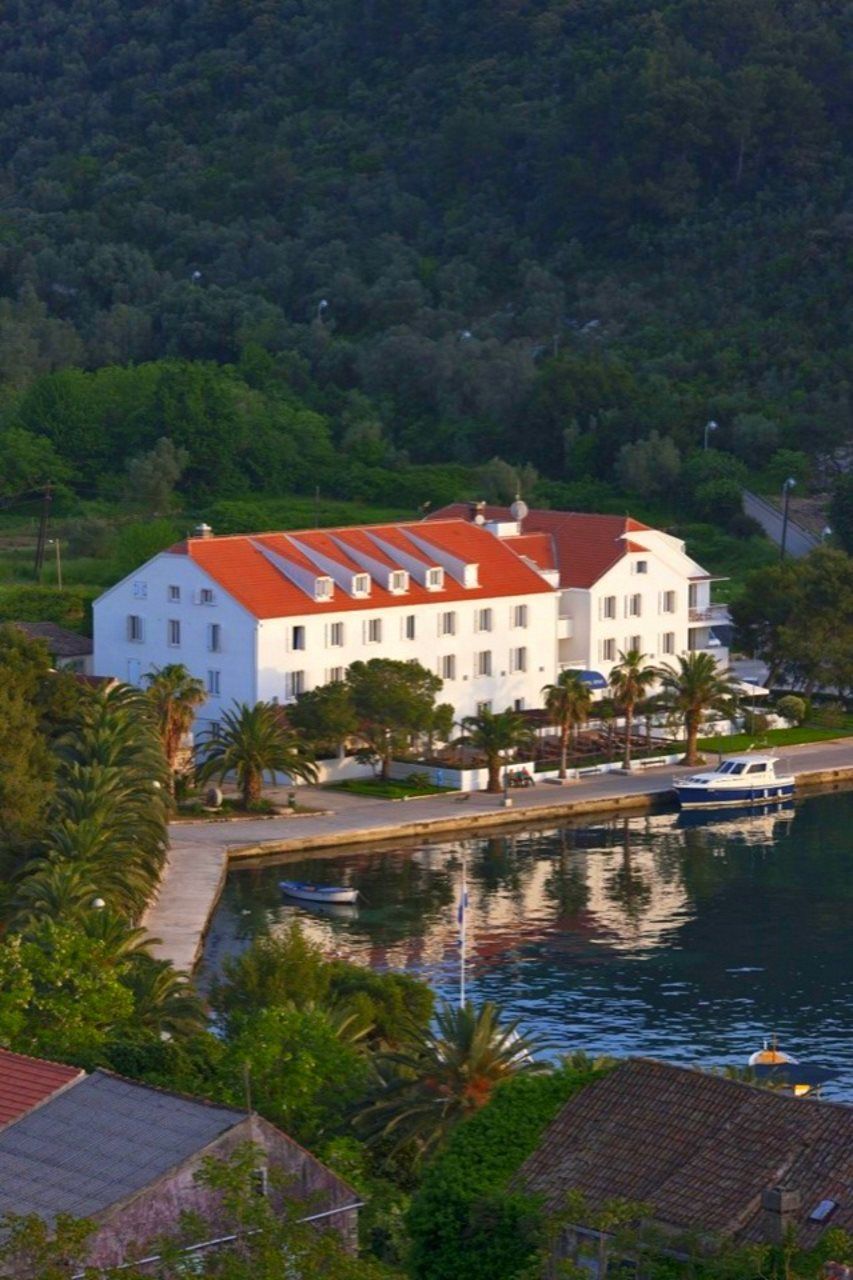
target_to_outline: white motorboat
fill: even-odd
[[[295,881],[280,881],[279,886],[284,893],[293,898],[317,904],[330,905],[352,904],[357,902],[359,889],[343,886],[327,886]]]
[[[794,792],[795,780],[793,775],[777,774],[775,767],[778,757],[751,753],[728,757],[713,769],[674,780],[673,787],[681,808],[688,808],[759,804],[791,797]]]

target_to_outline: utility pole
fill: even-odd
[[[57,581],[57,585],[60,592],[63,588],[61,554],[60,540],[57,538],[49,540],[53,543],[55,553],[55,557]]]
[[[783,509],[782,524],[780,546],[780,562],[785,560],[789,512],[790,493],[796,482],[793,477],[789,477],[785,481],[782,487]]]
[[[53,496],[53,486],[49,483],[44,486],[42,500],[42,504],[35,557],[34,568],[36,580],[40,583],[44,564],[47,531],[49,514]]]

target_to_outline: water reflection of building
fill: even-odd
[[[567,948],[643,951],[658,946],[691,915],[689,902],[676,867],[662,867],[648,841],[639,841],[627,822],[614,827],[513,836],[475,843],[467,851],[469,905],[468,934],[470,960],[475,967],[503,963],[514,954],[520,963],[544,943],[559,946],[561,934]],[[406,936],[394,937],[392,930],[359,929],[357,920],[344,930],[306,910],[298,914],[307,936],[325,950],[376,966],[407,970],[433,968],[454,961],[458,940],[456,909],[461,885],[463,845],[426,846],[409,855],[429,874],[449,877],[453,886],[452,901],[443,908],[424,913],[415,929],[406,930]],[[597,831],[597,842],[589,845],[592,832]]]

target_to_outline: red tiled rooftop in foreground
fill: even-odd
[[[410,607],[416,605],[552,592],[553,588],[522,556],[530,550],[520,547],[518,552],[486,530],[459,518],[385,525],[187,539],[171,548],[172,553],[188,555],[254,616],[261,619],[302,615],[337,614],[344,611]],[[288,561],[321,575],[326,571],[314,567],[299,547],[312,550],[351,570],[362,572],[364,567],[345,551],[347,546],[381,564],[394,565],[394,561],[368,534],[406,552],[414,561],[439,564],[438,554],[433,561],[430,548],[456,561],[478,565],[478,586],[465,588],[447,571],[442,590],[429,591],[412,577],[404,594],[393,594],[373,579],[369,598],[354,598],[338,586],[329,600],[314,600],[288,578],[258,549],[262,545]],[[416,540],[408,550],[409,535]]]
[[[523,537],[539,532],[551,535],[555,549],[560,573],[560,585],[564,588],[589,588],[610,568],[628,552],[646,549],[628,541],[626,535],[632,532],[649,531],[649,527],[628,516],[552,511],[533,508],[522,522]],[[446,520],[450,517],[470,519],[470,504],[456,503],[442,509],[429,519]],[[512,521],[513,517],[507,508],[489,505],[477,508],[486,521]],[[509,538],[510,545],[518,540]]]
[[[70,1084],[84,1077],[85,1073],[79,1068],[23,1055],[0,1048],[0,1127],[21,1117],[33,1108]]]

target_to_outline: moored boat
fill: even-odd
[[[710,807],[751,804],[787,798],[793,796],[795,781],[793,775],[777,774],[775,767],[778,757],[750,753],[728,757],[713,769],[674,780],[673,789],[682,808]]]
[[[358,889],[345,886],[327,886],[295,881],[280,881],[279,886],[282,891],[289,896],[301,900],[317,904],[330,905],[353,904],[358,900]]]

